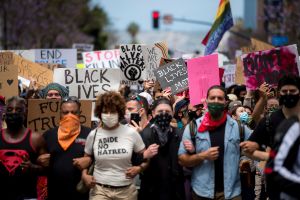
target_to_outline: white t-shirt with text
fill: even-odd
[[[94,155],[95,161],[95,166],[93,175],[97,183],[115,186],[123,186],[132,184],[134,180],[126,178],[125,172],[128,168],[132,166],[131,162],[132,152],[139,152],[145,148],[145,146],[141,137],[135,130],[128,126],[120,124],[116,129],[112,130],[105,130],[101,128],[98,128],[90,132],[86,140],[85,153],[90,155]],[[96,130],[97,130],[93,149],[94,151],[92,154],[92,145]]]

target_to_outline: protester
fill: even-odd
[[[158,154],[151,159],[147,167],[141,175],[141,187],[139,197],[142,200],[154,199],[163,200],[169,200],[184,199],[184,186],[183,171],[181,165],[179,167],[177,153],[182,133],[179,129],[170,126],[170,124],[173,114],[172,106],[169,100],[165,98],[161,98],[154,101],[152,109],[153,123],[147,125],[147,126],[141,133],[144,143],[148,147],[154,144],[159,145]]]
[[[192,146],[190,130],[188,126],[185,129],[178,154],[180,164],[187,167],[193,167],[193,173],[191,178],[192,182],[191,183],[193,191],[193,199],[241,199],[241,192],[239,171],[240,151],[239,145],[240,139],[238,123],[226,114],[225,107],[226,100],[225,99],[226,93],[224,88],[220,86],[213,86],[208,89],[206,102],[208,107],[208,112],[201,118],[197,120],[196,147],[194,147],[197,153],[191,154],[189,152]],[[250,132],[245,131],[245,139],[249,138]]]
[[[2,128],[0,140],[0,177],[1,199],[13,200],[37,198],[36,183],[37,185],[37,175],[42,172],[42,167],[36,164],[36,160],[39,155],[45,153],[45,142],[40,134],[32,131],[24,126],[24,122],[26,115],[26,103],[24,99],[14,96],[7,100],[5,111],[5,119],[7,126],[6,130]]]
[[[91,132],[88,137],[85,148],[85,156],[90,157],[94,157],[95,161],[93,176],[88,175],[86,168],[82,173],[82,177],[86,185],[91,188],[90,195],[90,199],[94,200],[99,199],[137,199],[137,191],[133,182],[133,178],[144,169],[144,165],[138,166],[132,166],[131,163],[132,152],[143,154],[143,158],[147,159],[153,156],[157,153],[158,145],[152,145],[146,150],[140,134],[130,127],[119,123],[125,114],[125,99],[118,93],[110,91],[99,96],[96,103],[95,114],[101,121],[101,125]]]
[[[299,113],[300,109],[299,100],[300,82],[300,78],[295,76],[285,76],[280,79],[278,83],[279,99],[280,105],[282,105],[282,108],[274,112],[270,115],[262,119],[252,134],[248,141],[242,142],[240,146],[242,147],[244,152],[253,157],[257,159],[268,160],[269,154],[265,152],[257,151],[260,147],[263,148],[269,147],[273,148],[276,130],[277,128],[283,120],[288,118]],[[268,191],[270,199],[276,199],[279,190],[278,188],[274,188]]]
[[[189,100],[185,98],[175,103],[174,116],[175,121],[176,119],[176,127],[180,129],[185,129],[183,128],[187,125],[189,118],[188,114],[188,110]]]
[[[88,194],[81,194],[76,191],[76,186],[81,178],[81,172],[80,157],[83,157],[84,153],[84,147],[86,139],[91,129],[80,125],[80,107],[81,105],[77,97],[67,97],[62,100],[61,105],[60,113],[61,120],[60,118],[59,126],[49,130],[44,133],[44,136],[49,154],[42,155],[39,159],[44,166],[48,166],[48,200],[65,199],[81,200],[88,199]],[[90,160],[86,160],[85,168],[90,164]]]
[[[57,83],[51,83],[49,84],[39,92],[40,97],[46,99],[62,99],[68,96],[69,94],[69,93],[68,89],[61,85]]]

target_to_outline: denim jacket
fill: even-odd
[[[225,199],[230,199],[240,195],[241,193],[241,188],[239,171],[240,151],[240,135],[238,125],[236,121],[229,116],[228,115],[225,128],[224,149],[224,191]],[[194,167],[193,170],[191,180],[191,184],[194,192],[199,196],[207,198],[214,198],[215,177],[214,168],[214,161],[204,160],[202,163]],[[197,131],[196,138],[196,152],[198,153],[203,152],[207,150],[211,147],[210,137],[208,131],[201,133]],[[191,140],[190,131],[189,127],[187,126],[184,131],[178,154],[179,155],[188,153],[185,149],[182,141],[187,140]],[[245,139],[248,139],[251,133],[250,129],[246,128],[245,131]],[[200,124],[203,118],[201,118],[196,121],[198,128]]]

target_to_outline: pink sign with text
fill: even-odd
[[[217,54],[213,54],[207,56],[195,58],[187,61],[188,75],[189,87],[190,101],[192,105],[196,105],[204,102],[206,98],[206,95],[207,91],[211,86],[220,84],[219,72],[218,63],[218,56]]]

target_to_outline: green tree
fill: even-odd
[[[133,22],[129,24],[127,28],[127,32],[130,34],[131,38],[133,44],[138,43],[136,39],[136,35],[138,34],[139,30],[139,25]]]

